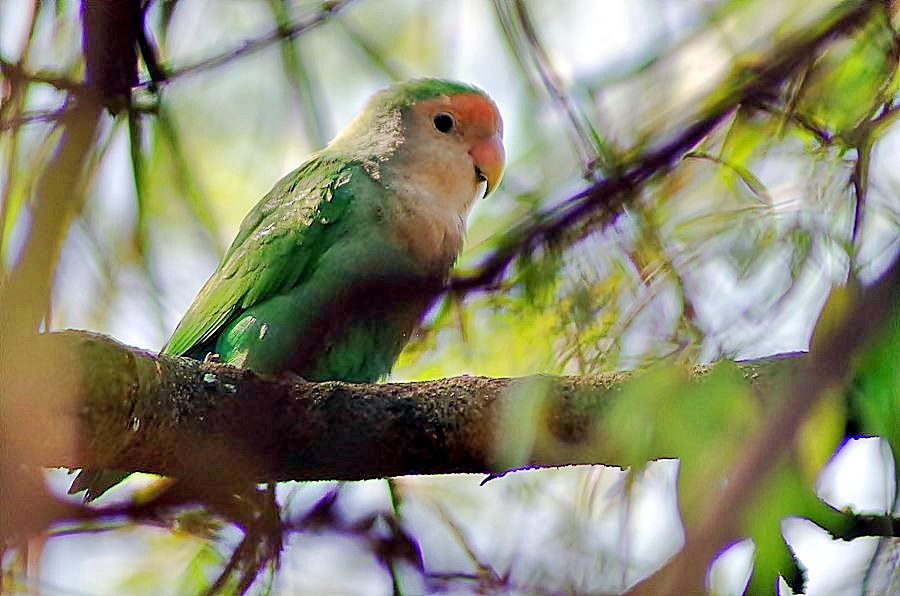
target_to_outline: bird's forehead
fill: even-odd
[[[476,127],[490,133],[502,131],[502,120],[495,104],[488,97],[475,93],[466,93],[449,96],[443,96],[419,102],[416,106],[427,112],[442,109],[452,112],[456,118],[469,127]]]

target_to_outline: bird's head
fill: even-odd
[[[505,152],[502,140],[502,120],[494,102],[481,89],[461,83],[437,79],[417,79],[396,84],[375,95],[360,114],[334,141],[345,147],[357,147],[369,161],[390,162],[390,167],[401,169],[415,168],[418,175],[428,175],[436,186],[453,187],[468,185],[487,196],[495,190],[501,179],[505,163]]]
[[[423,80],[414,82],[426,87],[434,86],[435,96],[417,100],[409,106],[409,126],[421,129],[419,138],[425,137],[424,145],[434,147],[436,151],[451,154],[464,150],[471,162],[471,170],[474,178],[486,185],[484,196],[490,195],[500,182],[505,164],[505,152],[502,140],[502,120],[494,102],[480,90],[466,86],[454,87],[448,90],[441,89],[447,82]]]

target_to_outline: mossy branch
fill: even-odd
[[[35,340],[33,361],[42,363],[22,372],[17,391],[3,397],[11,413],[30,412],[26,419],[6,420],[7,428],[29,429],[18,440],[36,443],[21,451],[32,465],[120,469],[186,477],[202,475],[216,481],[231,480],[275,481],[322,479],[354,480],[401,475],[464,472],[495,473],[513,466],[540,466],[608,462],[592,430],[605,401],[615,399],[615,389],[624,375],[499,379],[465,376],[428,382],[379,384],[311,383],[298,379],[267,377],[229,366],[155,354],[125,346],[107,337],[77,330],[44,335]],[[513,461],[503,454],[503,415],[516,397],[536,388],[540,391],[542,436],[532,436],[527,453]]]

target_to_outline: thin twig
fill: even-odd
[[[513,4],[515,19],[524,38],[519,45],[517,56],[528,55],[539,77],[541,83],[569,124],[574,142],[587,178],[594,179],[592,172],[594,166],[603,155],[602,148],[597,136],[563,90],[563,83],[538,36],[524,2],[516,0]],[[506,34],[515,42],[518,36],[512,29],[511,16],[504,13],[510,8],[506,2],[496,1],[495,7],[501,17],[501,23],[506,30]]]
[[[849,373],[853,357],[897,310],[895,297],[900,294],[900,262],[896,262],[881,280],[864,290],[839,327],[818,346],[814,346],[810,356],[802,362],[792,380],[773,401],[778,404],[760,425],[760,431],[749,443],[740,458],[724,476],[729,480],[711,499],[698,524],[688,529],[684,549],[658,573],[640,585],[632,594],[690,594],[702,584],[706,568],[713,555],[737,536],[737,525],[745,508],[749,505],[766,476],[791,446],[803,420],[822,397],[843,383]],[[872,523],[867,528],[859,531],[872,531]]]
[[[151,79],[139,82],[138,87],[149,87],[168,82],[186,75],[213,69],[245,55],[261,50],[280,41],[294,38],[324,23],[350,4],[354,0],[334,0],[324,3],[317,12],[295,23],[279,27],[261,37],[247,41],[241,46],[183,67],[167,72],[152,59],[147,67],[151,72]],[[23,80],[28,82],[48,84],[62,91],[83,92],[88,87],[85,83],[41,72],[36,73],[28,71],[18,64],[13,63],[0,57],[0,74],[11,80]],[[144,40],[148,52],[153,51],[148,40]]]
[[[0,120],[0,131],[15,130],[29,124],[54,122],[58,121],[66,109],[64,108],[49,110],[37,110],[29,112],[24,112],[16,116],[9,118]]]
[[[11,81],[22,81],[32,83],[36,83],[47,84],[61,91],[74,92],[84,91],[87,87],[86,84],[63,77],[42,72],[30,72],[19,64],[10,62],[0,56],[0,73],[6,78]]]
[[[505,0],[494,0],[494,7],[501,28],[514,56],[526,79],[537,92],[545,91],[549,96],[567,124],[575,151],[584,169],[585,177],[591,180],[596,179],[593,173],[594,165],[601,162],[600,156],[604,156],[603,163],[609,161],[602,152],[602,144],[591,126],[572,103],[563,89],[562,81],[538,37],[527,10],[522,2],[509,2]]]
[[[157,83],[171,81],[182,76],[216,68],[237,58],[260,50],[280,41],[291,39],[326,22],[340,11],[350,4],[353,0],[335,0],[321,4],[321,8],[315,13],[288,26],[280,27],[258,38],[246,42],[239,47],[181,68],[175,69],[165,74],[165,78]],[[140,86],[148,86],[153,81],[143,81]]]

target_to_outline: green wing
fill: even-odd
[[[175,355],[192,354],[210,343],[225,326],[243,311],[271,297],[289,291],[307,275],[328,245],[324,233],[345,214],[353,197],[353,192],[341,192],[354,176],[368,176],[358,163],[320,153],[294,171],[282,178],[245,218],[236,237],[219,266],[199,292],[162,352]]]

